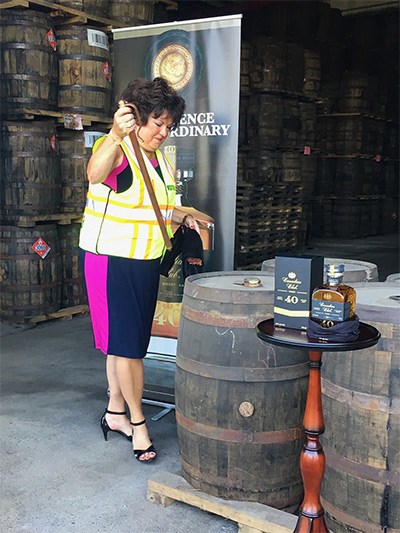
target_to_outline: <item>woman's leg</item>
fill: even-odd
[[[142,399],[144,384],[144,365],[142,359],[132,359],[124,357],[115,357],[115,361],[114,365],[116,378],[122,395],[129,407],[131,419],[133,423],[141,422],[144,418],[142,407]],[[134,433],[133,448],[139,450],[146,450],[151,444],[146,425],[144,424],[134,428]],[[140,460],[145,461],[155,457],[154,451],[141,455]]]
[[[114,412],[123,412],[126,410],[125,401],[120,388],[115,368],[115,362],[118,357],[109,354],[106,359],[106,372],[109,389],[109,401],[107,409]],[[106,412],[106,420],[110,428],[114,430],[116,429],[122,431],[129,436],[132,432],[132,427],[129,422],[129,419],[120,415],[113,415]]]

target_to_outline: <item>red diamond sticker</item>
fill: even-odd
[[[39,237],[32,246],[31,248],[43,259],[46,257],[49,252],[51,248],[49,246],[43,239]]]
[[[57,46],[56,41],[56,37],[52,28],[50,28],[47,33],[46,35],[46,39],[48,43],[53,49],[55,51]]]
[[[103,73],[109,82],[111,79],[111,69],[109,63],[106,61],[103,66],[102,71]]]

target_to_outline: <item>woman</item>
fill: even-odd
[[[79,244],[84,256],[84,273],[87,290],[95,344],[107,356],[106,371],[109,388],[109,403],[100,423],[105,439],[111,430],[133,442],[134,455],[140,462],[149,462],[155,459],[156,451],[149,437],[142,409],[142,395],[144,383],[143,359],[147,351],[158,291],[160,259],[165,250],[163,238],[142,177],[129,135],[135,131],[168,232],[172,236],[171,219],[181,222],[185,214],[174,209],[175,185],[173,168],[159,150],[172,129],[177,127],[185,108],[185,102],[161,77],[150,81],[135,78],[120,95],[121,105],[114,115],[113,125],[109,133],[96,142],[87,169],[89,188]],[[140,126],[136,123],[133,108],[125,103],[135,104],[140,115]],[[126,416],[125,403],[129,406],[130,419]]]

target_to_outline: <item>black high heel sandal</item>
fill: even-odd
[[[108,432],[114,432],[119,434],[125,438],[129,441],[132,442],[132,435],[128,435],[125,433],[119,430],[113,429],[110,428],[107,422],[105,415],[108,413],[108,414],[117,415],[126,415],[126,412],[116,412],[110,411],[106,409],[101,419],[101,428],[103,432],[104,438],[107,442],[107,438]]]
[[[157,455],[157,453],[152,443],[146,450],[141,450],[137,449],[133,449],[134,455],[141,463],[148,463],[156,459]],[[155,453],[156,455],[146,460],[140,460],[140,457],[147,453]],[[134,427],[136,427],[142,425],[146,423],[146,419],[144,419],[140,422],[136,423],[130,422],[130,424]]]

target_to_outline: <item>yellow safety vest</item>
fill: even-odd
[[[165,249],[164,241],[135,155],[129,138],[126,137],[120,146],[127,158],[132,171],[133,178],[131,186],[126,191],[117,193],[105,184],[90,184],[89,187],[80,236],[79,246],[84,250],[97,254],[139,259],[154,259],[160,257]],[[160,151],[156,149],[156,155],[164,180],[164,182],[148,159],[144,157],[145,162],[169,235],[172,236],[171,221],[175,201],[176,189],[173,168]],[[97,141],[93,149],[97,149]]]

